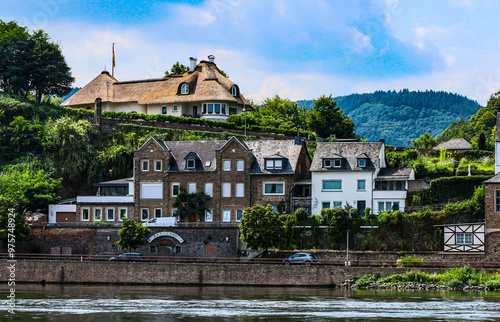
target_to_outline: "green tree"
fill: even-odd
[[[194,193],[188,193],[181,185],[179,188],[179,193],[174,202],[172,207],[177,207],[177,213],[179,217],[184,221],[186,217],[193,214],[197,216],[199,222],[202,222],[203,220],[206,208],[206,204],[210,197],[201,191]]]
[[[0,194],[0,241],[1,239],[5,244],[9,238],[9,233],[14,236],[15,240],[18,241],[25,238],[30,232],[30,227],[26,223],[26,218],[24,214],[20,209],[15,200],[9,197]]]
[[[240,237],[242,241],[246,243],[247,247],[255,250],[260,249],[264,249],[266,253],[268,248],[277,247],[283,242],[284,229],[284,225],[271,205],[264,206],[260,205],[256,205],[245,209],[240,224]]]
[[[330,96],[322,96],[314,101],[314,105],[310,112],[308,113],[307,122],[309,129],[315,132],[320,137],[327,138],[332,135],[338,138],[355,138],[354,125],[353,121],[338,107],[336,102],[332,100],[331,94]]]
[[[435,146],[437,145],[437,141],[432,136],[432,135],[426,132],[425,134],[421,135],[418,139],[414,140],[411,141],[413,146],[414,147],[418,149],[419,148],[426,149],[430,149]]]
[[[132,219],[125,219],[122,225],[122,229],[118,231],[120,238],[116,243],[123,249],[129,249],[129,253],[133,249],[145,244],[144,240],[152,231],[148,228],[143,226],[139,223],[137,223]]]
[[[166,71],[164,76],[165,78],[168,77],[179,75],[183,75],[185,73],[189,71],[189,67],[182,64],[178,62],[177,62],[171,67],[170,71]]]

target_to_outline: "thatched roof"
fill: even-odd
[[[472,149],[472,147],[471,143],[466,140],[462,138],[455,138],[448,141],[442,143],[432,148],[434,150],[446,149],[449,150],[468,150]]]
[[[80,90],[61,104],[62,106],[89,105],[93,105],[96,98],[100,97],[103,102],[110,102],[114,103],[127,102],[136,102],[139,104],[161,104],[191,102],[206,101],[226,102],[241,105],[245,104],[250,111],[249,103],[241,94],[238,87],[237,96],[230,95],[232,86],[237,85],[227,78],[222,75],[215,63],[206,61],[201,61],[194,70],[187,72],[180,76],[174,76],[167,78],[119,82],[107,72],[103,72]],[[184,95],[180,94],[180,85],[184,83],[189,84],[189,94]]]

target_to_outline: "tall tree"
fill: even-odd
[[[426,133],[422,135],[417,139],[411,141],[413,146],[413,147],[417,148],[430,149],[435,146],[437,145],[437,140],[433,138],[431,134],[427,133]]]
[[[177,62],[171,67],[170,71],[166,71],[164,77],[169,77],[177,75],[181,75],[189,71],[189,67],[182,64],[178,62]]]
[[[353,121],[338,107],[336,102],[332,98],[331,96],[324,96],[324,95],[314,101],[314,105],[308,115],[307,122],[310,130],[315,131],[318,136],[323,138],[327,138],[332,135],[338,138],[355,138],[354,125]]]
[[[190,215],[195,215],[198,217],[198,221],[203,221],[204,216],[206,208],[206,203],[210,197],[201,191],[194,193],[188,193],[181,185],[179,188],[179,193],[174,202],[172,207],[177,207],[177,213],[179,217],[183,220]]]
[[[259,249],[263,249],[267,252],[268,248],[277,247],[283,242],[284,230],[284,224],[279,218],[278,214],[274,211],[272,206],[268,205],[265,207],[261,205],[254,205],[253,207],[247,208],[244,210],[240,225],[240,238],[250,248],[255,250]]]
[[[122,247],[122,249],[129,249],[129,253],[133,249],[145,244],[144,240],[152,231],[148,228],[143,226],[139,223],[136,224],[133,219],[125,219],[122,224],[122,229],[118,231],[120,238],[121,239],[116,242],[118,246]]]

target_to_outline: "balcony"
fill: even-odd
[[[77,203],[80,204],[109,204],[113,203],[117,204],[126,203],[134,203],[134,197],[132,196],[78,196],[77,199]]]

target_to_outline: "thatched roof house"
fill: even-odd
[[[434,150],[436,150],[445,149],[449,151],[452,150],[468,150],[472,149],[472,147],[471,143],[466,140],[462,138],[455,138],[448,141],[442,143],[432,148]]]
[[[190,116],[225,121],[230,114],[240,114],[244,109],[253,110],[248,101],[242,95],[238,86],[222,74],[214,62],[214,55],[209,55],[209,61],[202,61],[196,65],[196,58],[190,58],[190,70],[182,75],[165,78],[129,81],[119,81],[106,71],[100,74],[89,83],[65,101],[61,105],[76,108],[93,108],[96,98],[102,98],[102,111],[134,112],[149,114],[167,114],[177,116]]]

